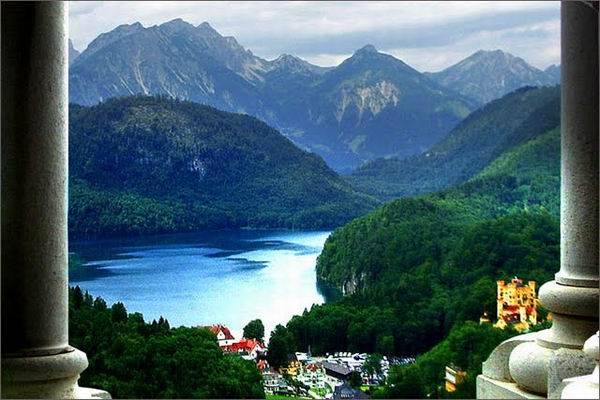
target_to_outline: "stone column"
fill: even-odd
[[[543,306],[553,313],[553,324],[550,329],[529,335],[517,346],[500,345],[484,364],[484,370],[477,383],[478,397],[506,397],[533,398],[537,396],[559,397],[566,378],[588,374],[593,371],[595,364],[582,350],[585,341],[598,330],[599,270],[598,210],[599,202],[598,183],[599,175],[598,162],[599,142],[598,99],[599,95],[598,10],[598,2],[567,1],[561,3],[561,191],[561,267],[554,280],[540,287],[539,297]]]
[[[598,161],[599,130],[598,85],[599,64],[598,59],[598,3],[586,2],[564,2],[561,8],[562,25],[561,38],[563,43],[561,61],[561,156],[562,160],[561,173],[561,269],[556,275],[557,284],[573,286],[598,288],[599,282],[598,260],[599,256],[598,225],[599,210]]]
[[[2,2],[2,113],[1,118],[2,160],[1,183],[2,207],[1,211],[2,337],[2,397],[63,398],[105,396],[105,392],[77,388],[78,375],[88,366],[85,354],[69,346],[68,341],[67,157],[68,149],[68,2]]]
[[[560,357],[562,365],[574,369],[569,374],[581,375],[578,369],[585,368],[586,359],[580,359],[581,352],[553,352],[559,349],[582,349],[585,341],[598,330],[598,255],[598,205],[599,201],[598,184],[598,148],[599,144],[598,113],[598,3],[576,1],[562,3],[561,8],[561,166],[561,267],[554,281],[548,282],[540,288],[539,298],[543,306],[553,313],[553,325],[551,329],[541,332],[535,343],[526,343],[515,348],[510,357],[509,367],[514,380],[524,389],[543,394],[549,394],[560,385],[566,376],[559,377],[560,371],[548,375]]]

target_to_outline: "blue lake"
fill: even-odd
[[[247,322],[256,318],[261,318],[268,333],[278,323],[284,324],[294,315],[315,304],[323,303],[327,289],[317,285],[315,270],[316,259],[330,232],[243,230],[222,231],[74,242],[70,243],[70,251],[77,253],[84,262],[83,266],[70,272],[70,286],[78,285],[95,296],[101,296],[110,304],[121,300],[130,312],[141,312],[146,320],[158,319],[162,315],[174,326],[182,325],[193,326],[220,323],[228,325],[238,336]]]

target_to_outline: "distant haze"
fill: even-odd
[[[196,25],[206,20],[222,34],[234,36],[242,45],[260,57],[272,59],[284,53],[294,54],[320,66],[334,66],[350,56],[358,48],[368,43],[375,45],[379,50],[393,55],[422,71],[438,71],[455,63],[480,49],[490,50],[499,48],[523,58],[540,69],[560,62],[560,2],[547,2],[326,2],[74,2],[70,2],[70,36],[77,50],[82,51],[97,35],[111,30],[121,24],[129,24],[139,21],[145,26],[160,24],[175,18],[181,18]]]

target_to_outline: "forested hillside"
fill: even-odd
[[[252,117],[224,112],[194,103],[153,97],[132,97],[110,100],[93,107],[70,106],[70,231],[73,236],[166,232],[235,227],[325,228],[338,226],[374,207],[376,203],[372,198],[357,193],[316,155],[301,150],[274,129]]]
[[[253,362],[244,360],[240,356],[224,354],[217,344],[215,335],[204,329],[183,327],[171,328],[167,320],[145,322],[141,313],[128,314],[122,303],[115,303],[110,308],[102,298],[95,298],[76,287],[69,290],[69,343],[87,354],[89,365],[78,380],[80,385],[103,389],[109,392],[113,398],[264,398],[261,374]]]
[[[447,137],[419,156],[402,159],[394,158],[376,160],[366,164],[357,170],[349,177],[349,181],[360,190],[386,200],[436,191],[464,182],[473,177],[499,156],[507,151],[559,125],[560,91],[558,86],[539,88],[522,88],[488,104],[471,114],[456,127]]]
[[[407,156],[420,153],[445,135],[476,106],[474,101],[437,83],[393,56],[380,53],[371,45],[364,46],[337,67],[325,68],[313,65],[297,57],[285,54],[271,61],[257,56],[239,44],[233,36],[223,36],[206,22],[195,26],[179,18],[159,25],[145,27],[138,23],[122,25],[97,37],[72,63],[69,73],[69,90],[71,102],[82,105],[92,105],[109,98],[139,94],[168,96],[210,105],[226,111],[245,113],[256,117],[275,127],[297,144],[323,157],[331,167],[339,171],[350,171],[366,160],[393,155]]]
[[[293,318],[287,326],[297,348],[306,348],[310,343],[312,351],[319,353],[346,348],[350,350],[402,355],[421,354],[444,338],[454,326],[468,320],[477,320],[484,310],[492,314],[495,307],[495,281],[516,276],[542,283],[551,279],[559,267],[559,190],[560,134],[557,128],[504,154],[477,176],[464,184],[438,193],[393,201],[335,231],[328,239],[317,263],[318,277],[345,292],[346,296],[337,303],[314,306],[302,315]]]

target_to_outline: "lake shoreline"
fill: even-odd
[[[310,229],[278,227],[234,227],[207,229],[186,230],[169,232],[149,233],[145,233],[137,234],[133,233],[123,234],[114,234],[108,233],[105,235],[94,235],[80,236],[82,235],[72,236],[72,232],[69,232],[69,244],[79,244],[92,241],[108,241],[130,239],[134,239],[142,237],[159,237],[171,235],[182,235],[208,233],[223,232],[248,231],[264,232],[267,231],[296,232],[332,232],[344,225],[339,226],[319,229]]]
[[[120,300],[130,312],[141,312],[148,321],[163,316],[174,326],[194,326],[224,323],[237,333],[249,320],[263,318],[267,332],[277,324],[286,324],[293,315],[298,315],[313,305],[332,301],[331,288],[325,287],[317,282],[315,269],[317,257],[331,232],[327,231],[228,229],[189,233],[118,237],[90,240],[71,241],[69,251],[77,254],[83,261],[83,265],[70,273],[69,285],[103,298],[110,304]]]

